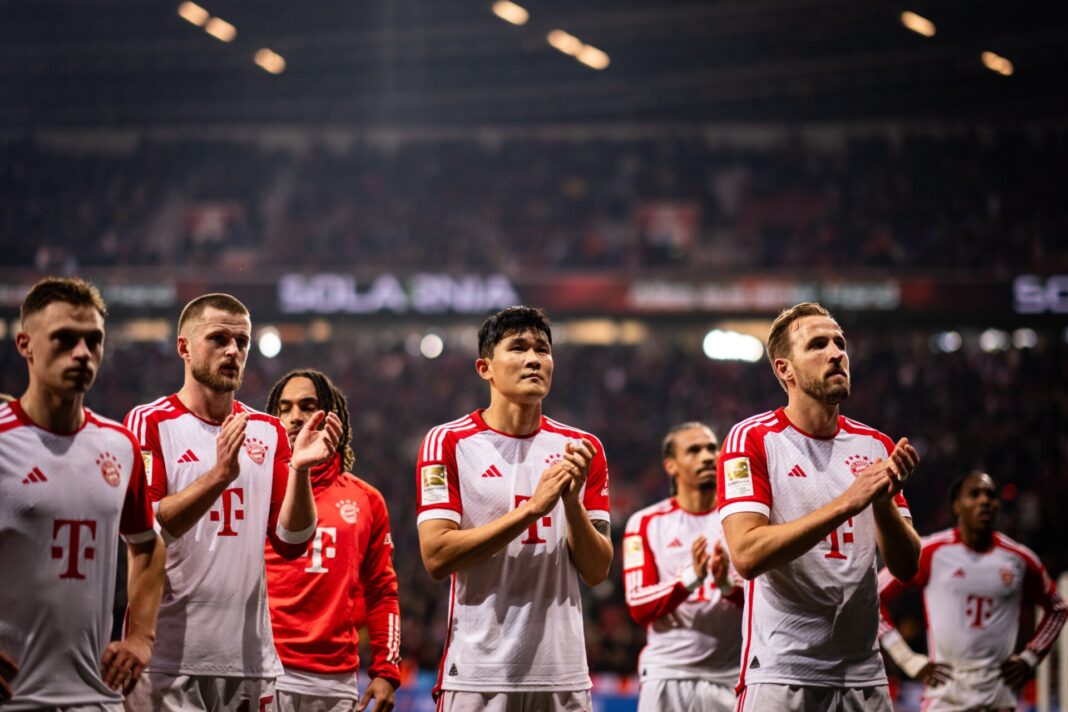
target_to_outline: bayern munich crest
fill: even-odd
[[[105,482],[112,487],[118,487],[121,480],[121,467],[114,455],[109,452],[104,452],[97,457],[96,463],[100,468],[101,474]]]
[[[546,465],[551,466],[564,459],[563,455],[559,453],[554,453],[546,457],[544,461]]]
[[[264,443],[257,438],[247,437],[244,444],[247,454],[254,463],[258,465],[263,464],[266,456],[267,449]]]
[[[1016,574],[1012,569],[1008,568],[1001,568],[999,573],[1002,581],[1006,587],[1011,587],[1014,583]]]
[[[352,500],[343,500],[336,503],[336,506],[342,519],[349,524],[355,524],[357,521],[359,512],[359,508]]]
[[[853,455],[846,459],[845,463],[849,468],[852,474],[856,476],[866,468],[872,464],[871,458],[866,455]]]

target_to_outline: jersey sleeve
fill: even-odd
[[[144,464],[139,445],[131,433],[130,444],[133,451],[132,462],[133,466],[126,493],[120,520],[120,533],[127,543],[136,544],[154,540],[156,536],[154,525],[154,517],[148,488]]]
[[[583,498],[583,503],[591,520],[599,520],[610,522],[609,478],[606,458],[602,443],[596,438],[591,438],[596,451],[589,470]]]
[[[455,453],[456,441],[450,433],[440,428],[435,428],[429,432],[422,443],[416,469],[417,515],[417,525],[432,519],[446,519],[459,524],[462,516],[462,505]]]
[[[719,494],[719,509],[721,521],[736,513],[751,512],[771,518],[772,494],[767,468],[767,456],[760,430],[744,422],[732,427],[725,442],[725,450],[717,461],[717,490]]]
[[[393,547],[387,508],[381,494],[373,488],[367,486],[368,496],[372,510],[372,524],[366,548],[362,558],[359,573],[364,593],[366,608],[366,623],[369,634],[372,657],[369,673],[371,679],[378,677],[386,679],[396,688],[400,683],[400,615],[397,578],[392,561]]]
[[[158,424],[153,420],[137,414],[137,408],[127,414],[124,420],[124,424],[133,434],[138,444],[149,495],[152,503],[158,502],[168,495],[166,467],[159,440]],[[132,427],[135,420],[140,425],[136,430]]]
[[[623,539],[623,572],[626,602],[631,616],[638,625],[647,625],[671,613],[690,596],[692,590],[701,584],[690,565],[681,574],[670,580],[660,581],[655,559],[655,553],[649,545],[648,533],[649,517],[639,513],[632,516],[628,522]]]
[[[275,454],[272,472],[271,492],[267,531],[267,537],[273,549],[282,557],[289,560],[296,559],[304,554],[315,533],[316,522],[312,523],[305,531],[291,532],[285,529],[278,520],[288,485],[291,453],[287,435],[277,420],[274,424],[277,432]]]
[[[1068,616],[1068,608],[1056,589],[1056,585],[1037,556],[1028,550],[1023,558],[1026,564],[1023,588],[1023,600],[1025,605],[1043,607],[1043,615],[1032,638],[1028,641],[1022,654],[1028,658],[1033,667],[1038,664],[1050,651]]]

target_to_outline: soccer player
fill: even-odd
[[[936,711],[965,710],[1012,711],[1018,706],[1013,690],[1022,686],[1051,649],[1065,621],[1068,609],[1043,565],[1031,550],[994,529],[999,500],[997,485],[987,473],[974,472],[953,482],[950,499],[958,525],[923,539],[918,573],[910,582],[902,582],[883,570],[879,578],[883,615],[880,643],[905,673],[926,683],[924,710]],[[926,611],[930,657],[913,653],[892,623],[885,605],[909,586],[922,587]],[[1034,634],[1020,652],[1014,654],[1021,613],[1041,604],[1045,612]]]
[[[541,310],[517,305],[489,317],[480,327],[476,372],[489,385],[490,406],[430,430],[422,444],[417,464],[418,528],[423,562],[432,578],[452,577],[447,635],[435,693],[440,711],[591,710],[590,681],[586,660],[578,576],[591,586],[606,579],[612,559],[607,466],[602,446],[596,437],[543,416],[541,403],[550,391],[553,374],[552,334],[547,316]]]
[[[849,363],[843,331],[822,305],[804,302],[782,312],[771,325],[767,353],[776,377],[787,393],[787,406],[743,420],[729,431],[718,465],[719,512],[734,567],[748,582],[745,599],[743,655],[738,689],[740,712],[811,709],[876,712],[891,712],[887,681],[876,638],[879,621],[875,557],[877,548],[892,574],[907,581],[916,573],[920,546],[901,490],[919,459],[905,437],[896,444],[880,432],[840,415],[840,403],[851,394]]]
[[[379,491],[351,473],[354,463],[349,412],[345,397],[324,373],[310,369],[288,372],[274,386],[268,398],[266,412],[279,418],[292,442],[318,410],[335,413],[343,426],[337,450],[329,460],[311,469],[311,481],[319,519],[314,539],[306,557],[289,561],[268,548],[266,552],[266,571],[275,644],[286,673],[277,680],[274,709],[284,712],[342,712],[365,709],[373,699],[375,712],[388,712],[394,706],[394,691],[399,685],[400,616],[396,576],[391,559],[393,550],[386,504]],[[373,658],[370,668],[370,683],[361,699],[358,690],[358,656],[359,630],[367,625]]]
[[[130,710],[263,709],[273,696],[274,680],[283,670],[274,649],[267,603],[264,570],[264,538],[280,555],[294,559],[304,553],[316,530],[316,512],[309,475],[310,468],[328,460],[335,452],[341,428],[336,414],[316,413],[294,439],[292,448],[278,419],[252,410],[235,399],[248,353],[251,325],[248,311],[236,298],[223,294],[206,294],[188,303],[178,322],[177,350],[186,367],[181,391],[130,411],[125,421],[140,441],[148,472],[149,490],[167,548],[166,593],[160,610],[157,641],[152,663],[126,701]]]
[[[0,705],[5,710],[51,709],[122,710],[122,691],[136,681],[151,655],[163,582],[163,544],[155,532],[143,466],[136,441],[126,428],[85,408],[83,402],[97,375],[103,356],[106,307],[97,289],[77,278],[45,278],[32,287],[22,304],[16,346],[29,368],[29,386],[20,399],[0,406],[0,553]],[[128,559],[129,616],[123,641],[110,642],[117,563],[117,538],[125,539]]]
[[[697,709],[712,712],[732,712],[736,699],[734,687],[738,679],[741,646],[742,594],[731,573],[716,509],[716,465],[720,442],[709,427],[699,422],[686,422],[672,428],[663,439],[662,461],[672,485],[672,497],[637,512],[629,519],[623,541],[625,590],[628,607],[635,622],[646,626],[647,642],[638,662],[641,685],[638,708],[640,712],[684,712]]]

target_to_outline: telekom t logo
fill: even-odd
[[[843,560],[849,558],[841,550],[842,545],[854,543],[853,522],[851,517],[841,527],[841,535],[838,529],[832,530],[828,536],[824,538],[825,542],[829,537],[830,543],[830,552],[825,554],[825,558],[839,559]]]
[[[327,543],[336,541],[336,527],[317,527],[314,539],[308,553],[312,564],[306,568],[304,572],[320,574],[328,572],[328,568],[324,566],[324,558],[331,559],[336,558],[336,547]]]
[[[222,520],[223,525],[216,535],[221,536],[237,536],[238,532],[232,528],[231,523],[235,520],[240,521],[244,519],[244,510],[235,507],[235,499],[237,504],[243,504],[244,494],[242,488],[225,489],[221,496],[221,510],[210,510],[209,520],[215,522]]]
[[[983,628],[989,621],[993,614],[993,598],[974,594],[969,594],[966,599],[965,615],[971,619],[970,627],[975,628]]]
[[[550,527],[552,524],[551,516],[546,515],[539,519],[529,525],[527,538],[521,541],[522,544],[534,544],[547,543],[547,541],[540,536],[538,526]],[[517,508],[524,502],[532,498],[520,495],[515,495],[515,505]]]
[[[93,520],[81,520],[55,519],[53,526],[53,540],[60,543],[51,547],[51,555],[53,559],[66,559],[66,570],[60,574],[60,579],[73,579],[80,580],[86,578],[79,568],[79,563],[82,557],[87,561],[95,559],[95,548],[89,545],[95,538],[97,526],[97,522]],[[82,533],[83,527],[89,530],[88,536],[83,547]],[[65,528],[67,533],[63,535]]]

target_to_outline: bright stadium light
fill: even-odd
[[[1027,349],[1034,348],[1038,342],[1038,336],[1034,329],[1027,328],[1021,328],[1013,331],[1012,339],[1014,347],[1018,349]]]
[[[562,53],[572,56],[577,56],[585,45],[576,37],[560,29],[554,29],[548,33],[547,40],[550,45]]]
[[[514,25],[520,26],[526,24],[529,19],[529,12],[521,6],[508,0],[499,0],[492,5],[492,12],[501,19]]]
[[[423,356],[428,359],[436,359],[443,353],[444,347],[444,342],[441,336],[433,333],[429,333],[422,338],[420,344],[420,351]]]
[[[194,2],[187,1],[181,3],[178,7],[178,15],[187,21],[197,26],[203,26],[210,18],[208,11]]]
[[[762,342],[755,337],[737,332],[715,329],[706,334],[703,341],[703,351],[708,358],[714,360],[757,362],[763,357],[764,349]]]
[[[608,67],[610,60],[609,56],[603,51],[590,45],[585,45],[579,52],[577,56],[578,61],[596,70],[602,70]]]
[[[990,51],[984,51],[981,55],[981,59],[984,65],[989,69],[1004,76],[1011,76],[1014,72],[1014,66],[1010,60],[995,53]]]
[[[260,329],[257,341],[257,346],[260,352],[265,358],[272,359],[278,356],[282,348],[282,342],[279,331],[276,328],[268,326]]]
[[[979,341],[980,348],[985,352],[991,353],[1007,349],[1009,344],[1009,336],[1007,332],[997,329],[991,328],[984,331],[980,334]]]
[[[254,59],[256,64],[269,73],[277,75],[283,72],[286,67],[285,59],[280,55],[268,48],[261,48],[255,54]]]
[[[219,40],[227,43],[233,41],[237,33],[236,28],[230,23],[218,17],[214,17],[209,20],[204,28],[207,33]]]
[[[901,14],[900,18],[903,25],[910,30],[925,37],[933,37],[936,33],[936,29],[934,23],[919,14],[910,11],[906,11]]]
[[[953,353],[959,350],[963,344],[963,340],[960,334],[956,331],[947,331],[936,334],[932,336],[929,343],[932,351],[946,353]]]

